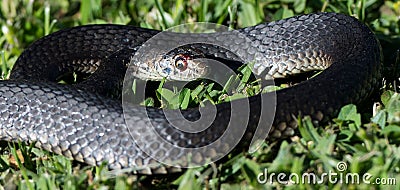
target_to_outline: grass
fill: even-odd
[[[161,189],[169,188],[190,189],[268,189],[273,188],[300,189],[399,189],[400,179],[400,95],[396,93],[399,84],[400,12],[400,1],[389,1],[367,0],[354,1],[284,0],[280,1],[272,0],[196,0],[188,2],[182,0],[172,1],[168,0],[140,1],[113,1],[89,0],[80,2],[63,0],[57,1],[3,0],[1,4],[0,17],[1,32],[0,41],[1,50],[0,69],[2,78],[7,79],[13,64],[25,48],[36,39],[62,28],[92,23],[110,23],[129,24],[148,28],[165,29],[176,25],[194,21],[218,23],[238,28],[254,25],[264,21],[277,20],[295,15],[320,11],[338,12],[355,16],[370,27],[374,31],[382,46],[385,67],[384,84],[379,93],[381,103],[375,117],[367,110],[363,110],[352,105],[345,106],[337,117],[328,125],[315,128],[309,118],[299,120],[301,135],[279,144],[267,144],[251,155],[247,154],[231,155],[225,163],[187,170],[183,173],[171,176],[140,176],[125,174],[110,176],[105,167],[88,167],[30,146],[14,145],[3,146],[0,162],[0,184],[3,188],[36,189],[52,189],[56,188],[71,189],[133,189],[151,186]],[[337,171],[336,166],[339,161],[346,162],[347,168],[344,173],[370,174],[373,181],[377,178],[398,180],[396,185],[330,183],[289,185],[283,185],[276,182],[264,184],[257,183],[257,175],[268,169],[268,174],[281,172],[288,174],[314,173],[318,175],[328,171]],[[186,92],[176,98],[174,94],[169,95],[171,107],[186,107],[187,96],[199,97],[196,90]],[[209,89],[201,84],[198,88]],[[365,105],[361,107],[371,107],[374,105]]]

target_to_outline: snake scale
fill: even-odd
[[[162,137],[176,146],[196,148],[207,145],[223,133],[231,115],[229,102],[215,105],[217,116],[209,129],[199,132],[198,137],[194,134],[174,129],[165,118],[162,109],[157,108],[133,106],[128,113],[123,113],[121,102],[104,96],[122,80],[131,57],[145,41],[156,35],[159,31],[128,26],[107,24],[82,26],[62,30],[39,39],[24,51],[15,64],[9,80],[0,81],[0,140],[18,142],[34,143],[38,147],[92,165],[98,165],[105,161],[110,169],[131,168],[139,168],[134,172],[147,174],[166,173],[180,171],[180,166],[187,166],[182,153],[176,152],[157,142],[148,142],[148,146],[156,146],[157,155],[172,156],[179,164],[174,167],[161,164],[139,148],[131,136],[146,136],[146,125],[156,126],[156,130]],[[267,60],[254,68],[260,76],[286,75],[294,71],[309,67],[326,69],[315,77],[291,87],[276,92],[276,110],[274,120],[268,138],[273,139],[280,139],[294,135],[297,127],[296,117],[308,115],[316,122],[324,121],[335,116],[343,105],[351,103],[358,104],[368,97],[379,87],[381,78],[381,61],[380,46],[370,29],[353,17],[334,13],[314,13],[263,24],[236,30],[254,42],[249,46],[238,46],[243,51],[257,53]],[[260,101],[268,93],[247,98],[251,115],[245,134],[237,147],[243,148],[254,132],[256,126],[264,127],[260,115]],[[56,80],[65,73],[74,71],[93,73],[87,80],[75,86],[55,84]],[[185,118],[195,120],[201,117],[198,108],[180,111]],[[201,154],[193,155],[193,162],[206,159],[210,154]],[[216,155],[222,149],[232,145],[223,144],[211,151]],[[136,126],[127,127],[125,121],[127,114]],[[237,41],[224,39],[223,42],[228,45]],[[241,103],[244,99],[232,101]]]

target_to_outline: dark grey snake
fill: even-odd
[[[98,165],[105,161],[111,169],[126,168],[136,168],[138,173],[165,173],[179,171],[179,167],[172,167],[161,164],[140,149],[131,137],[140,136],[146,137],[148,132],[146,126],[155,126],[155,130],[167,141],[176,146],[188,148],[195,148],[208,145],[223,133],[231,117],[240,117],[230,113],[230,103],[216,105],[217,116],[209,128],[196,134],[174,129],[166,119],[162,109],[155,108],[131,107],[129,111],[123,114],[121,103],[98,94],[106,94],[120,84],[132,56],[145,41],[158,33],[158,31],[129,26],[111,25],[89,25],[62,30],[41,38],[24,51],[15,64],[9,80],[0,81],[0,140],[11,141],[35,142],[36,146],[92,165]],[[315,121],[324,121],[335,116],[343,105],[351,103],[359,103],[368,97],[379,87],[381,75],[381,62],[380,47],[372,32],[363,24],[352,17],[333,13],[319,13],[300,16],[237,30],[241,34],[252,41],[249,45],[243,45],[241,39],[226,39],[227,33],[208,34],[229,48],[236,48],[246,56],[261,56],[265,62],[255,64],[254,68],[255,74],[265,78],[318,68],[325,70],[317,76],[292,87],[276,91],[276,114],[268,137],[272,139],[283,138],[294,135],[297,127],[296,117],[308,115]],[[247,126],[242,126],[246,132],[238,146],[243,148],[254,133],[256,126],[268,128],[268,124],[260,116],[261,105],[260,100],[268,93],[241,100],[232,101],[238,103],[248,101],[250,116]],[[178,166],[190,165],[185,154],[146,138],[142,145],[152,147],[158,156],[174,158]],[[62,74],[74,71],[89,72],[95,71],[90,78],[77,86],[59,85],[54,83]],[[192,155],[190,162],[201,162],[232,146],[223,142],[210,151]],[[200,116],[198,109],[183,110],[181,115],[190,120],[197,120]],[[139,75],[143,72],[155,72],[142,62],[132,69]],[[169,41],[180,41],[182,36],[171,34]],[[187,65],[178,64],[174,65],[184,71]],[[129,120],[135,126],[126,126],[124,118]],[[213,47],[204,47],[206,52],[213,51]],[[211,54],[218,54],[219,49]],[[229,55],[222,53],[222,57]]]

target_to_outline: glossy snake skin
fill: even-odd
[[[177,167],[160,164],[141,149],[132,137],[139,136],[146,137],[145,125],[152,125],[160,135],[176,146],[196,148],[207,145],[223,133],[230,117],[240,117],[231,114],[229,102],[216,105],[216,117],[210,128],[195,134],[177,130],[166,120],[162,109],[133,106],[125,114],[134,125],[126,126],[121,102],[98,94],[107,94],[112,89],[119,89],[131,57],[144,42],[160,32],[154,30],[118,25],[89,25],[62,30],[41,38],[24,51],[15,64],[9,80],[0,81],[0,140],[31,143],[35,142],[36,146],[91,165],[98,165],[106,161],[110,169],[135,168],[134,172],[149,174],[181,171],[179,167],[189,165],[183,153],[175,152],[162,144],[150,141],[143,146],[157,147],[154,151],[164,157],[171,156],[175,161]],[[253,69],[256,75],[266,78],[315,69],[326,69],[317,76],[294,86],[276,92],[276,111],[272,127],[269,133],[268,139],[285,138],[294,135],[297,127],[295,117],[309,115],[316,123],[334,117],[342,106],[351,103],[359,103],[368,97],[379,87],[381,75],[381,62],[380,47],[372,32],[363,24],[353,17],[332,13],[319,13],[299,16],[236,30],[252,41],[249,45],[242,45],[240,39],[225,39],[222,33],[209,34],[216,40],[231,48],[246,52],[243,56],[261,56],[263,61],[255,64]],[[212,151],[215,155],[225,148],[244,148],[257,127],[268,127],[267,123],[260,123],[261,98],[271,94],[267,93],[242,100],[232,101],[240,104],[246,100],[250,109],[250,116],[245,135],[237,146],[222,143]],[[89,79],[75,86],[54,83],[61,75],[72,71],[93,73]],[[190,109],[180,112],[189,120],[197,120],[200,116],[198,109]],[[206,153],[193,154],[192,162],[199,162],[213,156]],[[174,35],[170,35],[170,41],[179,40]],[[149,65],[141,65],[137,67],[145,68]]]

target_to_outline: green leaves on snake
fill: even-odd
[[[261,85],[259,84],[259,80],[252,80],[252,74],[251,65],[242,65],[238,70],[239,74],[230,77],[221,89],[221,85],[208,80],[197,81],[196,85],[189,85],[181,89],[174,87],[170,89],[165,88],[165,84],[169,81],[163,79],[156,90],[156,99],[161,103],[161,107],[173,109],[186,109],[195,106],[204,106],[202,102],[209,101],[213,104],[216,104],[255,95],[261,92]],[[151,98],[148,98],[141,104],[147,106],[152,106],[156,105],[155,100]],[[132,87],[132,91],[136,94],[136,85],[134,81]],[[194,88],[190,87],[194,86]]]

